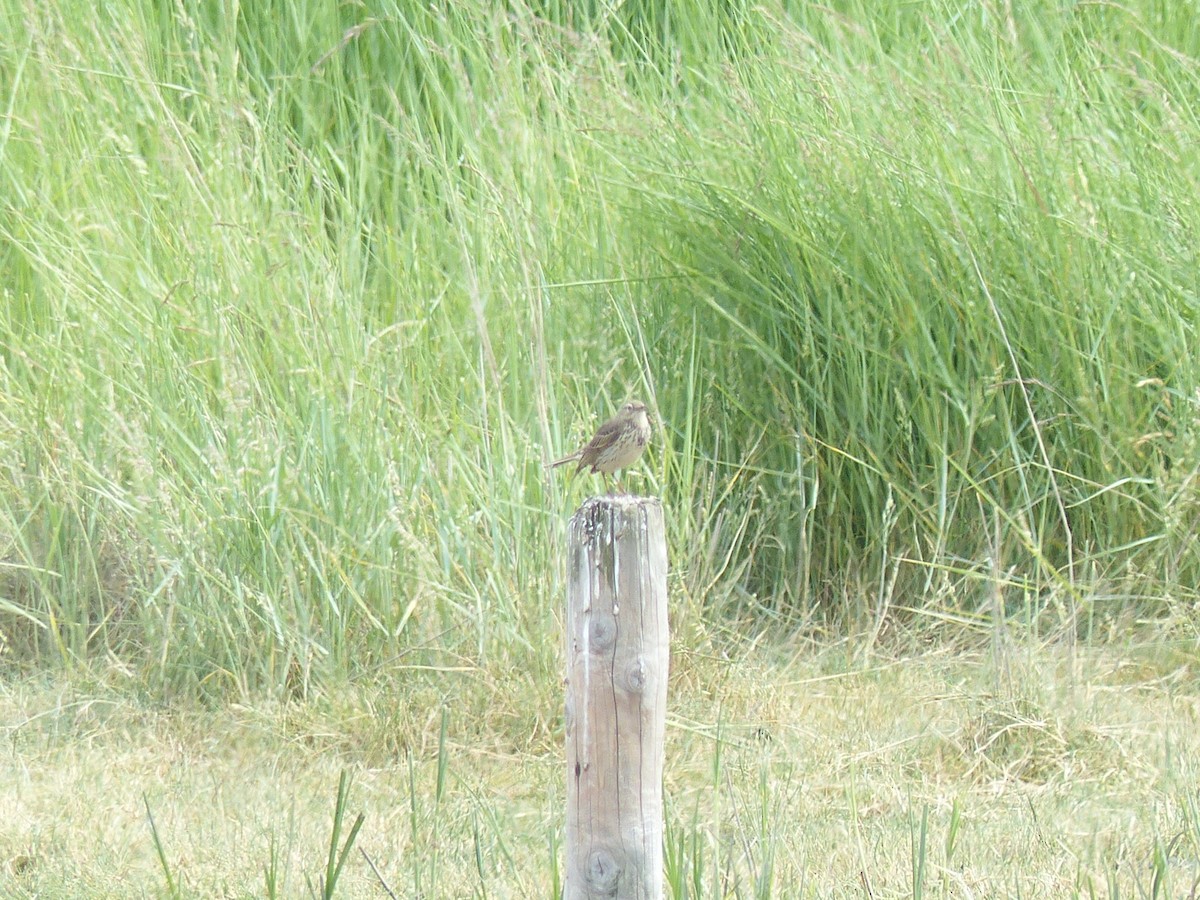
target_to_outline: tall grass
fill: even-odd
[[[709,623],[876,628],[915,609],[979,616],[997,608],[1080,628],[1102,616],[1171,614],[1195,599],[1196,403],[1197,39],[1186,15],[1155,4],[661,4],[112,4],[101,15],[68,0],[44,6],[6,0],[0,18],[0,633],[9,660],[75,662],[110,653],[161,690],[201,693],[306,690],[314,678],[355,676],[382,664],[517,666],[553,683],[560,533],[579,492],[547,478],[541,466],[629,394],[647,397],[663,424],[638,487],[665,497],[678,596]]]
[[[693,316],[705,323],[700,369],[722,373],[710,400],[714,435],[733,436],[726,461],[757,470],[766,490],[763,532],[780,540],[759,544],[752,579],[760,595],[790,607],[834,600],[844,576],[867,572],[889,553],[903,557],[906,604],[991,593],[994,570],[1008,572],[1005,594],[1052,597],[1075,611],[1112,592],[1122,608],[1143,591],[1167,600],[1193,579],[1196,370],[1189,349],[1196,296],[1190,224],[1196,211],[1193,135],[1196,60],[1164,44],[1186,35],[1156,32],[1135,10],[1102,24],[1076,9],[1044,7],[1018,21],[922,20],[898,51],[899,34],[829,15],[824,42],[810,28],[781,26],[773,63],[731,68],[663,147],[655,168],[676,173],[651,199],[678,290],[659,293],[657,319],[685,333]],[[787,541],[790,523],[806,516],[819,486],[811,548]]]

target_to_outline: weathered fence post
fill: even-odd
[[[656,498],[608,496],[588,500],[572,517],[569,530],[568,604],[566,622],[566,713],[567,803],[565,900],[588,898],[661,900],[663,893],[663,822],[662,789],[669,648],[666,577],[667,562],[662,505]]]

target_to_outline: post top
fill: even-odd
[[[641,509],[657,508],[661,509],[661,500],[656,497],[621,494],[593,496],[586,499],[574,513],[573,518],[581,516],[592,517],[603,512],[608,512],[619,515],[629,514]]]
[[[570,520],[571,530],[580,529],[589,538],[608,532],[608,527],[601,523],[611,523],[623,528],[634,523],[641,523],[643,528],[650,522],[658,523],[655,527],[662,529],[663,511],[661,500],[656,497],[625,495],[606,495],[587,498],[573,513]]]
[[[589,497],[581,504],[581,508],[593,505],[621,507],[638,506],[649,504],[662,504],[658,497],[627,494],[608,494]]]

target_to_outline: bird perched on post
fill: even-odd
[[[581,449],[570,455],[548,464],[548,468],[554,468],[573,461],[579,462],[571,477],[585,468],[590,467],[592,473],[601,473],[608,491],[607,476],[634,463],[641,455],[650,437],[651,428],[646,406],[640,401],[634,400],[625,404],[616,415],[600,426],[593,438]]]

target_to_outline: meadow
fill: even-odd
[[[666,508],[673,629],[667,764],[667,879],[671,897],[1190,897],[1200,890],[1200,547],[1200,369],[1195,351],[1200,261],[1200,35],[1193,3],[1043,0],[563,2],[364,3],[0,0],[0,895],[18,897],[558,897],[562,847],[562,633],[566,521],[597,483],[544,470],[631,396],[645,400],[657,424],[650,451],[623,481]]]

